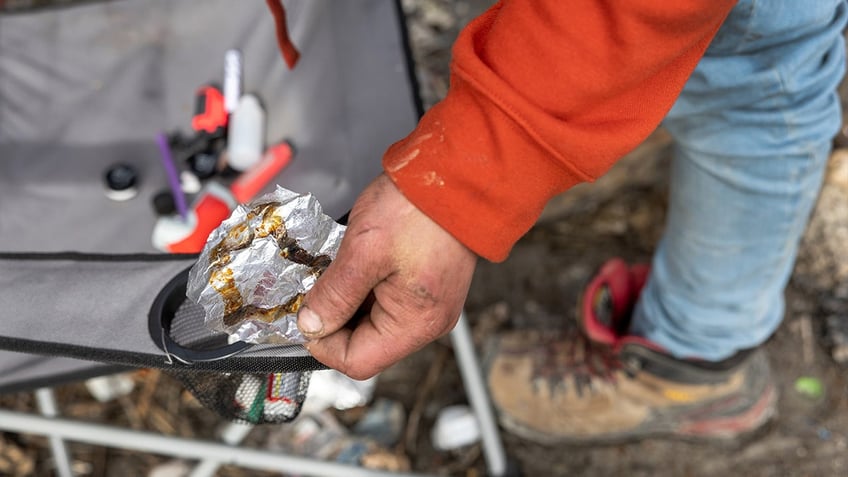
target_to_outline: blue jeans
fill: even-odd
[[[672,165],[669,214],[666,229],[653,259],[651,275],[634,314],[631,332],[652,340],[676,356],[720,360],[764,342],[780,324],[784,311],[783,293],[795,261],[798,244],[819,191],[832,139],[841,125],[841,110],[836,88],[843,75],[845,62],[843,31],[848,13],[844,0],[741,0],[723,25],[663,123],[675,138],[677,152]]]

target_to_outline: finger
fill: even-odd
[[[377,374],[406,356],[420,349],[434,339],[446,333],[455,325],[459,312],[451,319],[443,320],[439,319],[429,320],[422,316],[407,322],[407,326],[403,326],[402,321],[388,315],[378,302],[371,308],[371,314],[364,318],[354,330],[342,329],[319,340],[311,342],[307,345],[309,351],[318,361],[355,379],[367,379]],[[428,327],[428,323],[435,324]]]
[[[303,306],[299,310],[297,324],[302,334],[309,339],[317,339],[337,331],[353,316],[363,303],[373,288],[384,277],[380,277],[381,261],[367,253],[370,248],[343,242],[336,258],[325,271],[306,295]]]

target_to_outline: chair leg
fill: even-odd
[[[506,456],[479,362],[475,351],[470,329],[464,310],[460,316],[457,324],[450,334],[461,376],[472,408],[478,420],[481,432],[483,451],[489,474],[494,477],[502,477],[508,473]]]
[[[228,422],[223,427],[220,434],[221,440],[226,444],[235,446],[241,443],[255,426],[251,424],[238,423],[234,422]],[[218,469],[222,464],[220,461],[208,459],[200,462],[189,475],[189,477],[214,477]]]
[[[73,477],[71,465],[65,443],[59,435],[49,435],[49,439],[51,451],[56,468],[57,475],[60,477]],[[46,417],[52,418],[58,416],[58,408],[52,388],[41,388],[35,391],[35,395],[39,412]]]

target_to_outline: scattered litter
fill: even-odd
[[[273,450],[283,450],[291,452],[297,455],[327,459],[335,456],[341,449],[341,445],[348,432],[335,418],[331,413],[325,411],[317,414],[302,414],[290,425],[281,428],[279,432],[272,435],[268,446]]]
[[[403,406],[400,402],[384,398],[375,400],[363,417],[357,422],[353,429],[354,434],[361,437],[367,437],[373,440],[380,445],[387,448],[394,446],[399,441],[405,422],[405,412]]]
[[[411,470],[411,464],[409,458],[402,454],[381,449],[377,449],[361,457],[361,465],[366,468],[391,472],[407,472]]]
[[[817,378],[808,376],[802,376],[795,381],[794,388],[800,394],[812,399],[817,399],[822,397],[824,393],[824,386],[821,380]]]
[[[376,376],[362,381],[354,380],[336,370],[313,371],[310,381],[305,402],[304,401],[302,412],[306,414],[314,414],[329,408],[334,408],[338,410],[344,410],[362,406],[368,403],[372,397],[377,380]]]
[[[476,417],[469,407],[465,405],[449,406],[441,410],[432,429],[432,439],[434,448],[444,451],[458,449],[475,443],[480,439],[481,435],[479,424]]]
[[[408,457],[402,453],[385,448],[369,436],[355,435],[338,421],[330,409],[316,414],[302,414],[290,425],[282,426],[268,437],[267,446],[270,450],[284,451],[296,455],[334,461],[350,465],[364,466],[375,470],[398,471],[410,470],[411,466]]]
[[[135,383],[131,376],[127,374],[117,374],[93,378],[85,380],[85,386],[93,397],[98,401],[102,403],[108,402],[119,397],[127,395],[134,389]]]

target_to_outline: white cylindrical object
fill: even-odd
[[[246,94],[241,97],[237,107],[230,117],[228,136],[228,163],[231,168],[238,171],[246,170],[261,159],[264,148],[264,137],[265,113],[258,99],[255,95]]]
[[[25,413],[19,413],[0,409],[0,429],[17,432],[49,435],[90,444],[148,452],[195,460],[217,460],[224,463],[250,469],[283,471],[289,474],[300,474],[331,477],[421,477],[423,474],[401,473],[390,473],[349,465],[283,454],[244,447],[239,447],[200,440],[167,436],[150,432],[117,428],[75,420],[42,417]]]
[[[224,79],[223,90],[225,111],[230,114],[237,108],[239,100],[241,96],[242,74],[242,56],[240,50],[232,49],[225,52],[224,67]]]
[[[493,476],[503,476],[508,471],[506,455],[489,398],[487,386],[484,381],[476,354],[470,328],[464,310],[450,335],[457,361],[470,404],[473,408],[482,432],[481,436],[483,451],[489,474]]]
[[[59,477],[74,477],[68,452],[64,442],[61,436],[50,434],[49,437],[50,446],[56,467],[56,472]],[[39,412],[50,419],[59,415],[58,408],[52,388],[41,388],[36,390],[35,395]]]

